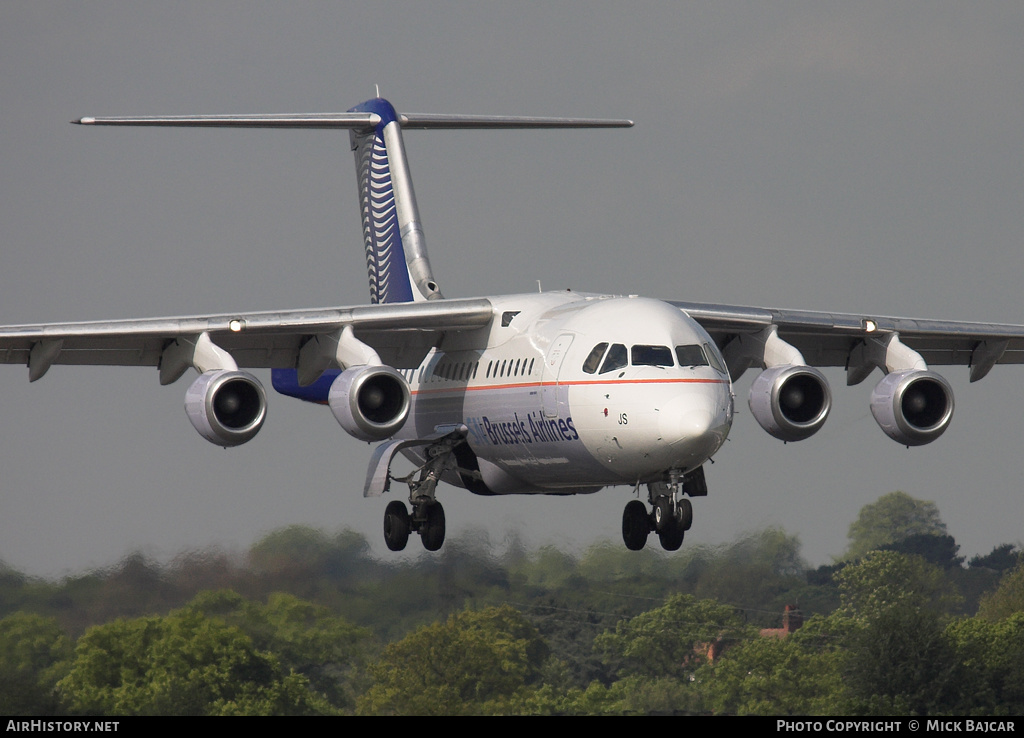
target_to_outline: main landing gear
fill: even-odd
[[[413,512],[411,516],[405,503],[396,500],[389,503],[385,511],[383,528],[386,545],[391,551],[402,551],[406,546],[411,532],[419,532],[425,550],[436,551],[440,549],[445,539],[446,526],[443,506],[439,502],[423,500],[413,506]]]
[[[436,486],[442,475],[449,467],[455,465],[454,443],[445,442],[430,446],[427,450],[428,461],[419,469],[401,480],[408,484],[410,492],[411,515],[405,503],[397,500],[389,503],[386,507],[383,524],[385,543],[390,550],[399,551],[405,549],[411,532],[418,532],[425,549],[429,551],[438,551],[444,543],[446,528],[445,514],[442,505],[435,498]]]
[[[702,466],[684,476],[675,471],[670,472],[668,482],[648,483],[650,512],[641,500],[630,500],[623,511],[622,532],[625,545],[631,550],[638,551],[643,549],[651,532],[657,532],[662,547],[669,551],[676,551],[681,547],[685,533],[692,526],[693,518],[692,504],[682,495],[699,496],[706,495],[707,488]]]

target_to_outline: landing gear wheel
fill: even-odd
[[[650,521],[646,506],[640,500],[631,500],[624,508],[622,523],[622,534],[625,545],[629,550],[638,551],[644,549],[650,530]]]
[[[693,510],[690,500],[683,498],[677,504],[677,523],[681,531],[686,531],[691,528],[693,521]]]
[[[675,526],[675,515],[673,509],[671,497],[660,497],[655,501],[653,514],[654,518],[655,528],[659,533]]]
[[[681,547],[684,537],[685,531],[674,523],[665,529],[659,531],[659,537],[661,545],[666,551],[676,551]]]
[[[421,539],[425,549],[429,551],[436,551],[440,549],[445,539],[445,516],[442,504],[435,502],[426,506],[425,519],[420,528]]]
[[[410,532],[410,518],[405,504],[400,501],[392,501],[387,506],[385,511],[383,528],[385,541],[388,548],[393,551],[402,551],[406,546]]]

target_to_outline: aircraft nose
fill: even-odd
[[[661,425],[662,437],[671,444],[688,439],[700,438],[706,434],[713,425],[714,419],[712,412],[705,405],[696,407],[680,408],[675,412],[669,411],[662,416]]]
[[[690,397],[677,397],[661,410],[659,428],[663,441],[674,447],[686,447],[690,452],[711,456],[724,441],[729,429],[729,423],[726,411],[709,397]]]

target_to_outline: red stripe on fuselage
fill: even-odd
[[[718,379],[684,378],[665,378],[661,379],[630,379],[608,380],[581,380],[516,383],[476,386],[448,387],[444,388],[411,390],[411,394],[425,394],[442,393],[456,391],[464,392],[550,386],[581,386],[604,385],[653,384],[697,383],[702,384],[725,384],[728,380]]]

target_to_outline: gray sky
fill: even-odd
[[[1020,283],[1024,268],[1024,9],[1019,2],[718,3],[298,2],[35,2],[0,5],[0,323],[18,323],[359,304],[368,300],[351,156],[345,132],[89,129],[67,124],[84,115],[338,111],[373,96],[375,83],[400,111],[632,117],[638,125],[627,131],[409,132],[406,139],[435,274],[448,297],[566,288],[688,300],[994,322],[1024,322]],[[245,547],[264,531],[295,523],[364,530],[378,551],[384,500],[360,497],[370,447],[346,436],[326,409],[271,395],[268,422],[255,441],[234,450],[219,450],[196,435],[182,411],[187,380],[161,388],[154,370],[57,367],[32,386],[23,367],[0,370],[0,560],[29,573],[54,575],[112,563],[136,547],[161,558],[211,544]],[[886,438],[869,415],[869,391],[880,375],[849,389],[841,372],[829,370],[836,404],[825,428],[809,441],[785,446],[760,430],[745,405],[752,372],[737,383],[738,413],[730,441],[708,470],[710,497],[695,502],[695,526],[684,545],[729,541],[744,531],[775,524],[799,536],[814,565],[841,553],[859,508],[896,488],[934,502],[967,556],[1021,539],[1022,367],[999,367],[979,385],[960,367],[946,370],[958,402],[948,433],[931,446],[907,450]],[[587,497],[482,499],[447,487],[441,491],[451,533],[482,527],[496,546],[515,528],[535,544],[618,539],[625,487]]]

